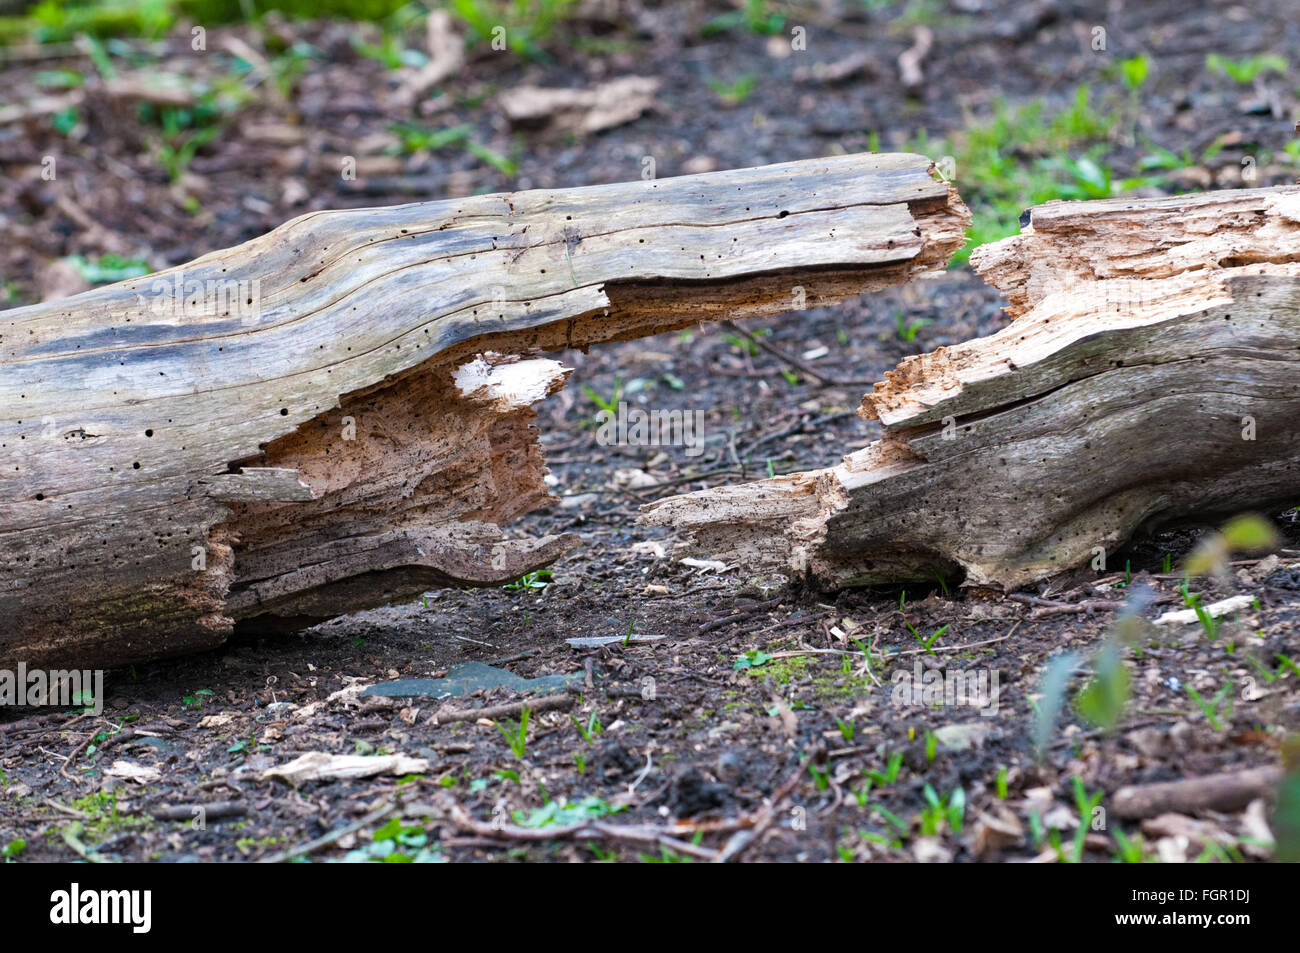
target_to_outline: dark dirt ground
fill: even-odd
[[[1060,652],[1096,648],[1116,613],[1032,604],[1122,599],[1125,581],[1174,598],[1178,561],[1196,545],[1196,532],[1165,532],[1109,559],[1110,573],[1086,571],[1010,599],[930,586],[818,594],[783,578],[688,567],[663,556],[673,538],[634,525],[639,504],[668,493],[831,464],[876,434],[853,414],[864,387],[789,380],[768,353],[747,354],[717,326],[560,356],[576,370],[567,389],[539,410],[558,501],[509,531],[581,533],[586,546],[555,564],[545,588],[431,592],[419,603],[354,614],[294,635],[242,639],[209,654],[108,673],[104,715],[19,711],[0,725],[0,846],[22,839],[18,860],[257,861],[297,850],[313,862],[392,855],[443,860],[678,860],[738,847],[744,860],[1071,860],[1079,815],[1074,778],[1106,808],[1118,787],[1279,762],[1279,737],[1300,727],[1300,671],[1279,658],[1300,659],[1300,530],[1291,514],[1273,514],[1285,540],[1270,558],[1241,561],[1226,578],[1192,583],[1207,601],[1243,592],[1257,599],[1210,640],[1197,624],[1152,630],[1127,653],[1134,691],[1118,730],[1102,735],[1067,706],[1040,762],[1033,754],[1035,711],[1044,664]],[[1085,81],[1110,103],[1125,97],[1088,44],[1093,24],[1106,24],[1114,58],[1148,50],[1155,72],[1141,91],[1140,136],[1114,135],[1107,156],[1118,177],[1135,175],[1153,143],[1202,158],[1152,190],[1239,185],[1242,155],[1260,155],[1258,186],[1296,178],[1284,151],[1297,109],[1295,83],[1279,75],[1242,88],[1205,72],[1204,58],[1300,50],[1300,16],[1287,4],[1031,4],[970,0],[945,6],[889,3],[792,8],[810,24],[809,60],[833,64],[865,48],[880,52],[870,72],[840,86],[794,78],[805,59],[770,55],[769,38],[741,28],[702,39],[700,27],[725,6],[600,4],[566,24],[548,65],[482,52],[441,89],[447,106],[401,107],[392,75],[349,45],[355,23],[282,23],[274,30],[322,49],[284,102],[268,94],[244,107],[171,183],[148,145],[158,130],[112,101],[85,108],[69,137],[42,119],[0,126],[0,268],[12,306],[70,290],[49,263],[70,254],[141,256],[158,269],[252,237],[308,209],[392,203],[490,190],[600,183],[637,177],[642,155],[655,155],[659,176],[861,150],[902,147],[926,129],[932,142],[990,119],[995,98],[1065,109]],[[903,356],[994,331],[1005,321],[996,295],[962,267],[906,289],[756,324],[789,353],[828,348],[815,365],[832,380],[876,380]],[[445,701],[359,697],[358,688],[392,679],[437,676],[461,661],[495,661],[519,675],[585,674],[558,709],[534,713],[522,757],[493,723],[436,723],[437,710],[518,701],[508,690]],[[655,108],[636,121],[594,136],[512,131],[492,104],[497,92],[522,83],[584,87],[631,71],[663,80]],[[1257,808],[1152,825],[1108,816],[1085,839],[1081,859],[1266,859]],[[691,459],[679,448],[597,447],[585,385],[607,397],[621,384],[626,400],[706,411],[707,451]],[[1001,701],[993,718],[969,708],[893,703],[893,672],[925,669],[998,673]],[[288,785],[261,773],[309,751],[428,758],[424,773]],[[513,176],[456,149],[387,157],[388,126],[418,116],[435,127],[472,123],[478,141],[518,162]],[[920,18],[936,31],[924,92],[908,95],[893,64]],[[187,57],[180,30],[159,49],[139,43],[139,61],[202,77],[218,60]],[[35,96],[34,74],[53,65],[10,57],[3,70],[5,103]],[[755,91],[729,108],[706,83],[754,74]],[[631,633],[665,638],[578,651],[565,638]],[[342,183],[334,156],[369,157],[376,172]],[[612,828],[572,836],[555,823],[603,814]],[[117,760],[157,770],[146,784],[107,775]],[[50,151],[61,157],[57,184],[30,173]],[[261,42],[248,27],[212,28],[211,50],[227,35]],[[730,840],[734,829],[756,821],[767,830],[751,843]],[[353,833],[304,851],[313,839],[364,820]],[[963,813],[927,811],[927,788]],[[925,635],[947,627],[927,654],[908,625]],[[1211,719],[1186,689],[1221,702]],[[206,825],[191,824],[192,804],[207,805]],[[897,329],[924,320],[913,341]],[[1275,99],[1277,115],[1246,100]],[[854,639],[873,650],[869,672]],[[92,69],[84,55],[57,64]]]

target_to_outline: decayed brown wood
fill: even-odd
[[[1121,787],[1112,797],[1112,808],[1117,816],[1124,818],[1147,818],[1170,812],[1188,814],[1203,810],[1233,812],[1243,809],[1256,798],[1273,796],[1283,776],[1280,767],[1266,766],[1225,773],[1173,781]]]
[[[1206,522],[1243,510],[1295,504],[1300,496],[1300,189],[1282,188],[1142,200],[1053,203],[1034,209],[1023,234],[976,250],[971,264],[1009,297],[1015,321],[995,335],[907,359],[865,398],[861,414],[884,425],[885,436],[834,467],[665,499],[645,507],[643,521],[686,530],[693,550],[754,567],[777,569],[830,586],[956,577],[971,585],[1013,588],[1104,557],[1140,529],[1184,521]]]
[[[574,543],[569,537],[505,540],[500,527],[549,499],[531,406],[561,386],[568,371],[538,352],[652,334],[702,321],[819,306],[939,268],[962,241],[968,212],[920,155],[855,155],[728,172],[569,190],[492,195],[379,209],[309,213],[252,242],[159,274],[0,315],[0,663],[114,665],[214,646],[241,624],[296,624],[409,597],[438,584],[498,584],[551,561]]]

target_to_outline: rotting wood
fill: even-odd
[[[962,242],[969,213],[923,156],[851,155],[735,171],[567,190],[491,195],[378,209],[310,213],[246,244],[161,273],[2,315],[0,335],[0,664],[111,666],[218,646],[239,625],[296,625],[417,595],[435,585],[498,585],[552,561],[575,544],[571,536],[505,540],[500,527],[550,499],[531,405],[561,387],[568,370],[536,353],[652,334],[707,320],[773,314],[831,303],[939,268]]]
[[[1180,780],[1122,787],[1111,797],[1112,808],[1117,816],[1128,819],[1147,818],[1170,812],[1187,814],[1203,810],[1233,812],[1241,810],[1256,798],[1273,796],[1282,777],[1282,769],[1273,765]]]
[[[885,435],[833,467],[664,499],[643,507],[643,522],[685,530],[691,551],[757,569],[778,570],[828,587],[941,578],[1009,590],[1087,563],[1114,551],[1139,530],[1183,522],[1207,522],[1245,510],[1294,505],[1300,495],[1300,189],[1289,187],[1140,200],[1053,203],[1034,209],[1024,233],[976,250],[970,261],[982,275],[1007,293],[1015,320],[997,334],[906,359],[865,397],[861,414],[884,425]]]

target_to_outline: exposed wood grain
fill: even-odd
[[[1300,190],[1291,188],[1164,199],[1055,203],[1034,210],[1026,233],[976,251],[971,263],[1010,294],[1019,317],[997,334],[905,360],[865,397],[862,414],[885,425],[886,435],[835,467],[666,499],[645,507],[644,521],[686,529],[692,550],[754,566],[778,569],[831,586],[960,577],[969,585],[1019,587],[1112,553],[1138,530],[1181,522],[1208,522],[1243,510],[1296,504],[1300,492]]]
[[[0,316],[0,661],[118,664],[214,646],[239,623],[295,624],[415,595],[436,584],[500,584],[554,559],[575,543],[568,537],[505,540],[500,527],[549,499],[531,405],[562,386],[567,371],[552,361],[514,356],[646,335],[706,320],[790,311],[799,287],[809,308],[898,282],[942,265],[960,243],[969,214],[922,156],[856,155],[689,177],[305,215],[254,241],[161,273]]]

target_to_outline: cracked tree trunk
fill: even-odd
[[[1138,530],[1185,522],[1205,523],[1240,511],[1300,503],[1300,189],[1284,187],[1143,200],[1052,203],[1034,209],[1023,234],[975,250],[971,265],[1006,294],[1014,321],[995,335],[906,359],[865,397],[861,414],[884,425],[885,436],[830,468],[665,499],[645,506],[642,521],[684,529],[695,551],[801,577],[827,587],[931,579],[937,574],[973,586],[1012,588],[1035,582],[1112,552]]]
[[[575,543],[570,537],[506,540],[500,527],[550,499],[531,406],[562,386],[567,370],[537,353],[653,334],[705,320],[772,314],[829,303],[940,268],[961,242],[969,213],[920,155],[856,155],[672,179],[305,215],[254,241],[168,271],[0,316],[0,664],[117,665],[216,646],[239,624],[298,624],[417,595],[435,585],[498,585],[553,560]]]

